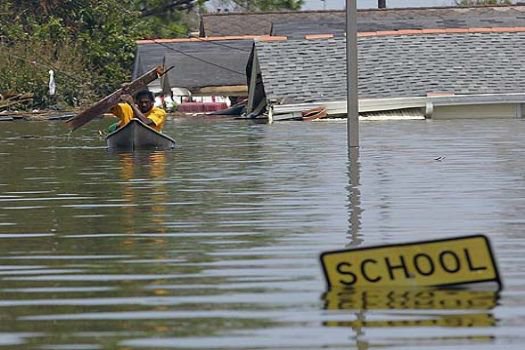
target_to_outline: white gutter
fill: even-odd
[[[427,116],[431,116],[434,106],[448,106],[469,105],[494,104],[525,103],[525,93],[510,93],[508,94],[489,94],[467,95],[457,95],[437,96],[397,98],[363,99],[359,99],[359,112],[365,112],[382,111],[413,108],[424,108]],[[336,101],[307,103],[275,105],[270,106],[275,119],[277,119],[277,114],[291,114],[322,106],[326,107],[328,115],[333,115],[346,114],[346,100],[338,100]]]
[[[525,103],[525,93],[511,93],[507,94],[491,94],[469,95],[459,95],[439,96],[427,97],[435,106],[452,106],[457,105],[490,104],[522,103]]]

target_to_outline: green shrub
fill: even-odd
[[[55,106],[61,108],[65,108],[83,103],[89,103],[97,98],[93,92],[92,79],[90,72],[85,70],[86,61],[80,49],[73,44],[63,41],[63,45],[58,46],[53,44],[35,40],[20,41],[10,44],[0,44],[0,91],[5,95],[13,95],[29,93],[33,94],[33,101],[21,106],[27,109],[44,108]],[[56,96],[49,96],[49,69],[53,69],[56,83]]]

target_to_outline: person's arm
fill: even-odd
[[[154,124],[152,120],[149,119],[139,110],[131,96],[127,94],[123,94],[122,96],[121,94],[121,100],[126,103],[129,104],[133,111],[134,117],[138,119],[144,123],[144,124],[149,125]]]
[[[119,122],[118,123],[118,127],[120,127],[124,125],[132,118],[133,118],[133,111],[130,105],[126,103],[121,102],[111,108],[109,111],[114,117],[118,118]]]
[[[154,124],[154,128],[158,130],[156,131],[161,131],[164,126],[164,124],[166,120],[166,111],[160,108],[156,107],[151,110],[152,111],[148,114],[147,118],[151,120]]]
[[[121,119],[121,117],[123,113],[122,109],[124,104],[122,102],[124,102],[121,94],[120,99],[121,102],[112,106],[107,109],[106,113],[110,113],[117,117]],[[127,88],[128,88],[130,84],[128,83],[122,83],[120,88],[123,92],[123,95],[127,94]],[[133,104],[134,103],[130,104],[133,105]]]

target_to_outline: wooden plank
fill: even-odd
[[[0,100],[0,110],[6,109],[17,104],[31,101],[33,99],[33,95],[31,94],[21,94],[19,95],[13,96],[4,100]]]
[[[327,117],[326,107],[322,106],[314,108],[302,112],[302,120],[305,121],[310,121]]]
[[[73,117],[69,119],[65,122],[73,131],[87,123],[96,117],[108,111],[112,107],[120,102],[121,95],[126,94],[132,95],[146,87],[150,83],[169,71],[169,69],[165,70],[163,66],[159,65],[138,78],[125,87],[117,90],[111,94],[105,97],[92,106]]]
[[[253,113],[252,112],[255,106],[254,105],[255,93],[257,82],[257,78],[258,74],[260,71],[258,60],[255,51],[253,51],[252,69],[251,70],[250,81],[248,89],[249,93],[247,106],[246,111],[247,114]]]

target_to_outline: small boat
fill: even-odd
[[[106,142],[109,149],[123,151],[146,150],[160,150],[173,149],[175,146],[175,140],[159,132],[137,119],[132,119],[128,124],[107,135]]]

